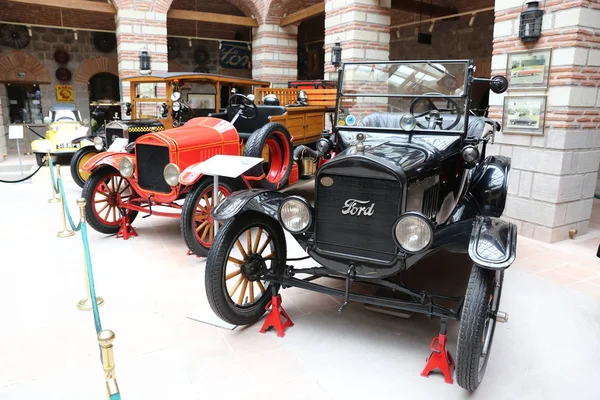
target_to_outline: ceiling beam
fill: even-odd
[[[323,13],[325,12],[325,4],[326,3],[322,2],[306,8],[299,11],[295,12],[280,19],[280,26],[283,27],[296,23],[300,22],[304,20]]]
[[[116,10],[111,4],[100,2],[81,0],[62,0],[58,2],[54,0],[12,0],[12,1],[25,4],[45,6],[63,8],[81,10],[98,12],[105,13],[116,14]]]
[[[391,9],[416,13],[417,14],[422,14],[423,16],[427,16],[438,17],[458,13],[457,7],[450,7],[433,4],[428,3],[424,1],[412,0],[392,0],[391,5]]]
[[[213,13],[182,10],[169,10],[167,16],[169,18],[214,23],[234,25],[250,27],[258,27],[259,25],[256,19],[246,17],[222,14]]]

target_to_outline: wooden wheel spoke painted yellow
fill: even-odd
[[[225,279],[228,280],[240,274],[241,273],[241,269],[237,269],[237,270],[230,273],[226,275]]]
[[[248,256],[243,247],[239,239],[239,237],[236,241],[236,244],[239,250],[242,255],[243,259],[245,260],[249,257]]]
[[[231,289],[230,288],[229,295],[230,297],[234,297],[233,296],[239,287],[241,283],[245,280],[245,277],[242,275],[240,275],[237,281]]]
[[[252,236],[251,229],[249,229],[246,231],[247,241],[247,254],[252,254]]]
[[[249,303],[252,304],[254,303],[254,282],[250,281],[249,284]]]
[[[265,293],[265,289],[261,281],[259,280],[256,281],[256,282],[258,285],[261,291],[261,293]]]
[[[252,248],[252,252],[253,254],[256,253],[260,242],[261,236],[262,238],[263,228],[259,226],[255,242]]]
[[[267,245],[271,242],[271,238],[269,237],[267,237],[267,240],[265,242],[258,251],[257,253],[260,254],[262,254],[265,249],[266,249]]]
[[[197,233],[202,229],[210,222],[207,221],[205,221],[197,227],[196,230]]]
[[[247,278],[244,278],[244,279],[239,297],[238,298],[238,302],[237,300],[238,305],[242,305],[243,303],[244,298],[248,283],[249,282]]]
[[[238,259],[231,256],[229,256],[228,259],[228,261],[232,262],[239,265],[243,265],[246,263],[243,261]]]

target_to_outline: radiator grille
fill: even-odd
[[[105,128],[106,134],[107,148],[111,146],[114,141],[115,138],[122,138],[124,137],[124,133],[123,129],[117,128]]]
[[[163,174],[165,166],[169,163],[169,151],[168,147],[142,144],[136,144],[136,151],[138,183],[142,189],[166,193],[170,192],[171,188],[164,180]]]
[[[333,185],[327,187],[317,183],[315,243],[319,252],[338,253],[347,257],[368,258],[381,263],[386,263],[392,261],[396,254],[397,248],[392,236],[393,225],[399,215],[401,196],[401,185],[397,180],[379,179],[371,179],[360,177],[321,174],[320,179],[327,176],[333,179]],[[360,216],[356,207],[366,207]],[[372,209],[372,215],[364,215],[364,211],[369,212]],[[352,200],[358,200],[353,207],[348,207],[353,204]],[[345,214],[341,211],[351,211]]]

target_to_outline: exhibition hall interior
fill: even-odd
[[[0,400],[253,399],[281,396],[294,399],[366,399],[396,396],[418,399],[597,399],[600,358],[600,11],[600,0],[68,0],[0,0],[0,315]]]

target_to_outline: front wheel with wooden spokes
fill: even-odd
[[[212,178],[206,178],[197,185],[187,196],[182,209],[182,216],[180,221],[181,227],[181,231],[187,246],[191,252],[199,256],[206,257],[214,239],[214,221],[210,215],[214,206],[214,186]],[[233,186],[229,181],[225,180],[219,184],[218,200],[220,201],[234,191]]]
[[[208,253],[205,272],[205,286],[209,303],[214,312],[223,320],[234,325],[248,325],[257,322],[265,312],[265,307],[271,299],[273,284],[277,292],[280,286],[264,280],[265,273],[283,273],[286,257],[286,246],[284,233],[278,222],[266,215],[255,212],[247,212],[237,216],[222,226],[215,238],[213,245]]]
[[[119,230],[123,216],[122,212],[129,216],[129,221],[133,222],[138,212],[122,208],[122,205],[130,199],[135,193],[133,189],[126,178],[122,177],[118,171],[110,167],[103,167],[93,172],[88,180],[85,182],[82,193],[82,197],[86,200],[85,213],[87,223],[97,231],[106,234],[116,234]]]

